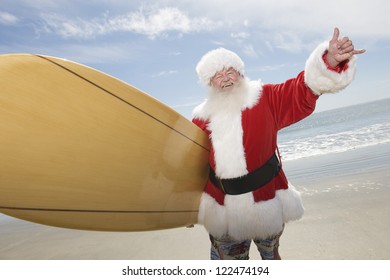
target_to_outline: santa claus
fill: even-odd
[[[353,80],[355,73],[355,55],[365,51],[355,49],[350,39],[346,37],[339,39],[339,30],[335,28],[332,40],[318,46],[307,60],[304,70],[296,77],[279,84],[263,84],[259,81],[252,81],[244,76],[244,63],[236,53],[222,48],[213,50],[205,54],[196,66],[196,70],[201,82],[208,88],[207,100],[194,109],[192,121],[208,134],[211,142],[210,165],[210,176],[201,199],[198,222],[203,224],[210,234],[212,259],[247,259],[250,245],[253,239],[263,259],[280,259],[278,249],[280,236],[286,223],[301,218],[304,210],[299,192],[290,184],[283,171],[277,145],[277,134],[279,130],[303,119],[314,111],[317,100],[322,93],[334,93],[343,89]]]

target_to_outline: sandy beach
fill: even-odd
[[[367,148],[323,156],[284,162],[284,169],[289,179],[302,194],[306,212],[301,220],[287,224],[282,238],[280,251],[282,258],[293,260],[377,260],[390,259],[390,202],[390,144],[383,144]],[[37,259],[44,260],[54,259],[125,260],[137,260],[154,259],[158,260],[191,259],[205,260],[209,258],[209,243],[207,233],[202,226],[197,225],[193,228],[183,228],[159,231],[127,233],[97,232],[63,229],[36,224],[0,215],[0,259],[23,260]],[[260,259],[253,245],[250,254],[251,259]]]

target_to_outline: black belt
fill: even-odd
[[[217,177],[214,170],[210,168],[209,178],[212,183],[223,192],[230,195],[237,195],[245,193],[251,192],[260,188],[268,183],[279,173],[280,169],[280,163],[275,153],[264,165],[248,174],[241,177],[234,178],[230,179],[221,179]]]

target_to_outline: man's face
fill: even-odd
[[[236,70],[232,68],[227,68],[229,69],[224,69],[216,73],[211,80],[211,86],[215,88],[220,91],[230,91],[234,86],[240,77],[240,75]]]

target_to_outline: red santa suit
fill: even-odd
[[[352,81],[355,71],[355,57],[340,69],[330,69],[326,64],[323,57],[329,43],[324,42],[310,56],[303,71],[296,77],[280,84],[263,84],[259,81],[251,81],[244,78],[231,93],[218,93],[211,89],[205,102],[195,108],[192,121],[208,134],[211,142],[210,165],[218,178],[225,179],[242,177],[260,167],[270,159],[277,149],[277,132],[283,128],[297,122],[311,114],[315,110],[316,101],[322,93],[336,92],[344,88]],[[209,233],[217,238],[227,235],[236,240],[243,240],[268,237],[279,233],[286,222],[301,218],[304,210],[299,192],[289,183],[282,169],[270,182],[254,191],[237,195],[226,194],[209,180],[201,199],[198,221],[203,224]],[[243,63],[235,54],[222,48],[206,54],[196,68],[199,76],[206,85],[215,72],[232,67],[243,75]]]

